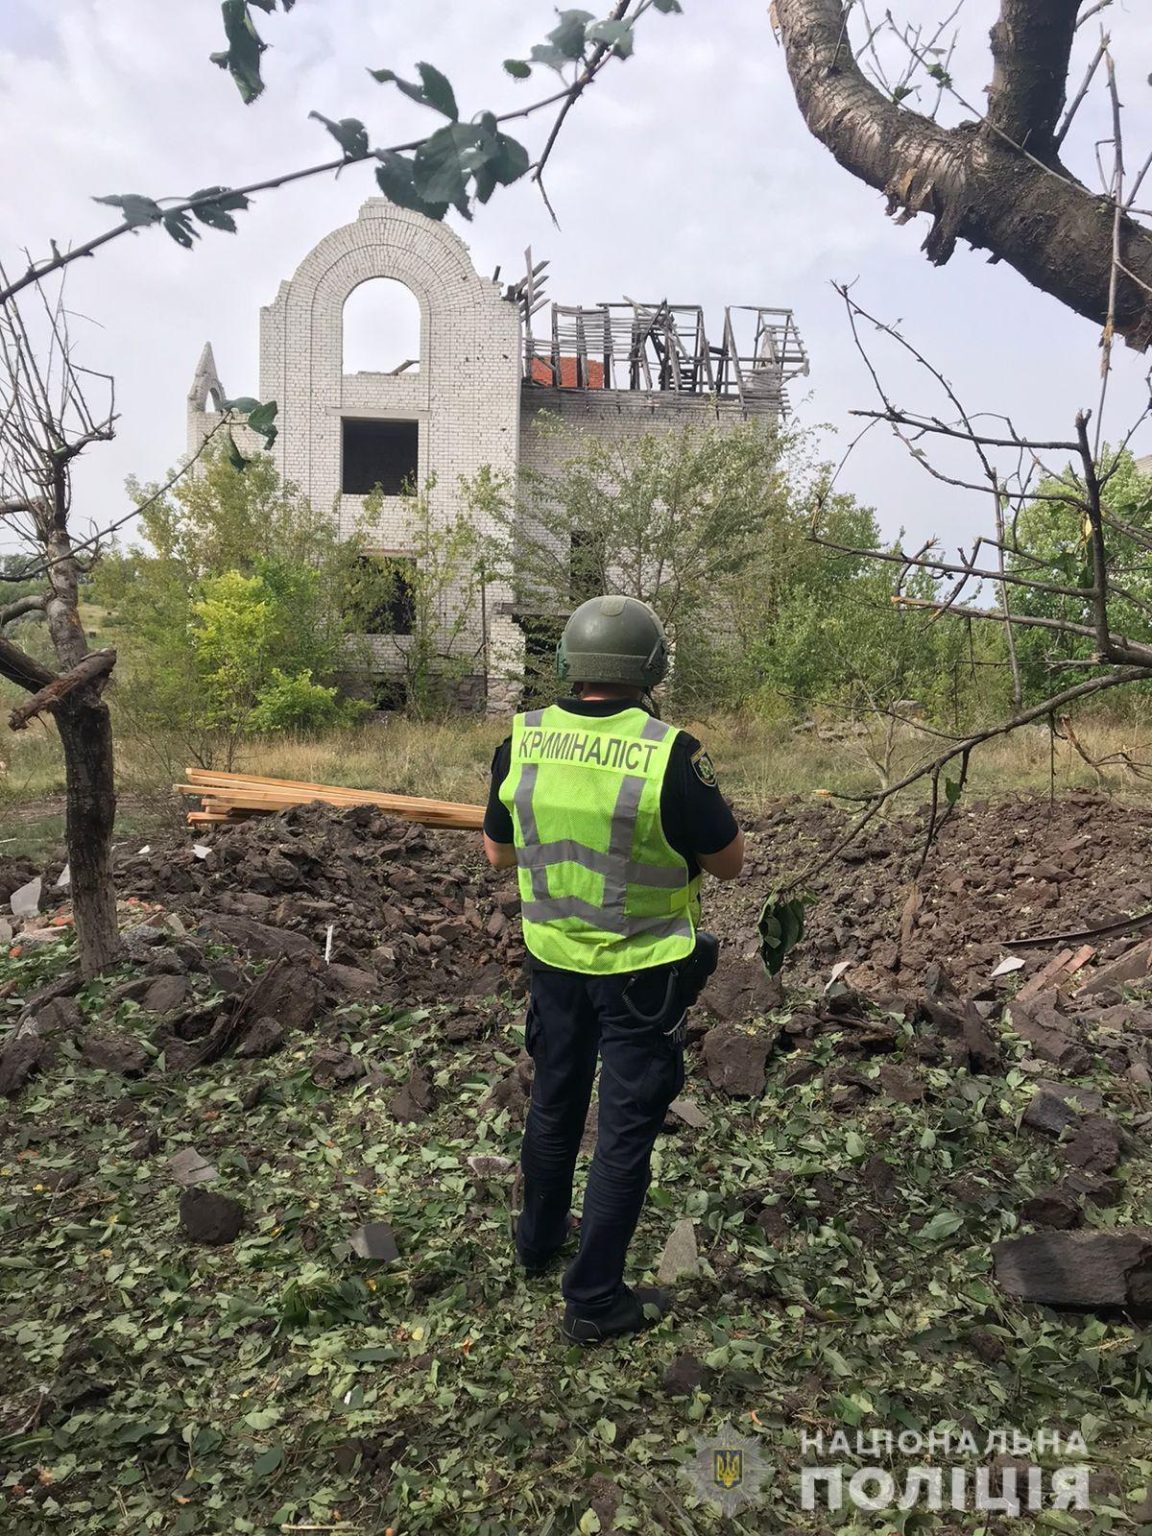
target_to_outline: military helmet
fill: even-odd
[[[668,645],[663,625],[653,609],[637,598],[607,594],[585,601],[570,615],[557,648],[557,674],[562,680],[572,682],[603,682],[625,684],[649,691],[665,677],[668,669]]]

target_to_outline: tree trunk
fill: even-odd
[[[95,689],[88,687],[76,690],[58,703],[55,715],[65,758],[67,814],[66,842],[71,875],[71,889],[82,975],[92,977],[116,964],[122,956],[111,855],[116,805],[111,714]]]

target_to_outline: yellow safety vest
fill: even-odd
[[[514,716],[510,768],[499,793],[513,820],[525,943],[531,954],[546,964],[587,974],[618,974],[673,962],[692,953],[699,914],[699,876],[691,876],[685,858],[667,843],[660,816],[661,791],[677,731],[636,706],[605,717],[582,716],[554,706]]]

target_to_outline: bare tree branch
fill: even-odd
[[[47,603],[47,598],[42,595],[29,595],[14,601],[6,606],[0,608],[0,628],[22,617],[34,612],[43,612]]]
[[[1121,263],[1117,268],[1109,240],[1101,238],[1101,201],[1057,160],[1050,143],[1038,146],[1035,132],[1024,145],[989,120],[948,129],[886,97],[861,73],[848,32],[848,8],[839,0],[775,0],[791,83],[807,126],[850,173],[886,195],[890,211],[909,218],[926,211],[933,220],[923,247],[934,264],[947,262],[959,238],[1005,261],[1029,281],[1074,311],[1102,325],[1108,319],[1114,270],[1122,275],[1115,294],[1114,327],[1133,346],[1146,349],[1152,337],[1152,233],[1123,212],[1118,225]],[[1044,67],[1020,66],[1018,90],[1010,79],[1002,81],[1001,98],[1005,121],[1025,98],[1040,103],[1046,133],[1052,135],[1063,93],[1049,78],[1066,48],[1070,0],[1004,0],[1001,18],[1011,17],[1019,46]],[[1056,39],[1050,48],[1046,30],[1050,22]]]

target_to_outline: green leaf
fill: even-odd
[[[248,414],[248,426],[254,432],[264,437],[269,444],[275,439],[277,429],[274,424],[278,411],[277,401],[270,401],[262,404]]]
[[[548,34],[548,40],[566,60],[577,60],[582,57],[585,49],[587,24],[596,20],[591,12],[577,10],[559,11],[560,20],[559,25]]]
[[[669,14],[682,14],[682,7],[679,0],[653,0],[654,9],[660,13]]]
[[[245,104],[249,104],[259,96],[264,88],[260,70],[260,58],[266,46],[255,30],[246,0],[223,0],[222,13],[228,49],[210,55],[210,60],[230,73]]]
[[[380,83],[394,83],[401,92],[421,105],[428,106],[455,121],[459,115],[454,93],[450,83],[444,75],[433,66],[426,63],[419,63],[416,67],[420,75],[420,84],[403,79],[391,69],[369,70],[370,75]]]
[[[606,1418],[601,1418],[596,1421],[595,1432],[598,1438],[606,1444],[613,1444],[617,1436],[617,1427],[614,1422]]]
[[[459,113],[453,89],[446,76],[431,64],[420,62],[416,67],[421,79],[425,102],[439,112],[453,121],[459,120]]]
[[[962,782],[950,779],[946,777],[945,782],[945,794],[948,805],[955,805],[961,797],[963,786]]]
[[[236,397],[238,398],[223,400],[223,407],[226,411],[249,415],[260,408],[261,402],[251,397]]]
[[[165,229],[178,244],[185,248],[191,248],[195,239],[199,238],[198,232],[193,226],[187,212],[171,210],[164,213],[162,221]]]
[[[227,435],[228,447],[228,458],[231,465],[236,471],[242,473],[248,468],[250,461],[241,451],[235,441],[234,435],[230,431]]]
[[[762,908],[758,922],[761,959],[771,975],[778,973],[788,952],[800,942],[804,934],[806,901],[802,896],[785,901],[770,896]]]
[[[467,213],[467,192],[464,168],[461,163],[461,151],[467,145],[461,143],[460,125],[452,125],[439,130],[422,143],[416,152],[414,160],[413,181],[417,194],[427,203],[455,205],[462,213]]]
[[[155,223],[163,218],[163,210],[154,200],[140,195],[128,194],[126,195],[112,195],[94,198],[97,203],[118,208],[121,212],[125,222],[133,227]]]
[[[270,1447],[257,1458],[252,1467],[252,1475],[256,1478],[263,1478],[269,1476],[278,1469],[284,1463],[285,1453],[282,1445],[277,1444]]]
[[[442,220],[447,210],[447,203],[433,204],[426,201],[416,190],[414,184],[414,161],[391,150],[376,153],[380,164],[376,171],[376,179],[383,194],[398,206],[418,211],[435,220]]]
[[[964,1226],[964,1217],[959,1213],[948,1211],[940,1211],[919,1231],[918,1236],[928,1241],[939,1241],[952,1235]]]
[[[623,58],[630,57],[634,50],[634,33],[631,23],[624,21],[607,20],[595,23],[587,28],[587,41],[605,45],[614,49],[617,56]]]
[[[536,44],[531,50],[530,57],[532,61],[559,70],[570,62],[568,55],[558,48],[545,44]]]
[[[199,204],[190,211],[202,223],[210,227],[227,232],[236,232],[237,228],[236,222],[231,213],[224,210],[216,203]]]
[[[188,201],[198,203],[203,199],[210,199],[214,205],[222,209],[232,211],[248,209],[251,199],[244,193],[225,187],[208,187],[190,194]]]
[[[511,58],[504,60],[503,69],[515,79],[525,79],[530,77],[532,72],[531,66],[527,61]]]
[[[349,118],[333,121],[317,111],[311,111],[309,117],[322,123],[337,141],[348,159],[364,159],[369,153],[369,145],[368,134],[364,124],[360,120]]]

